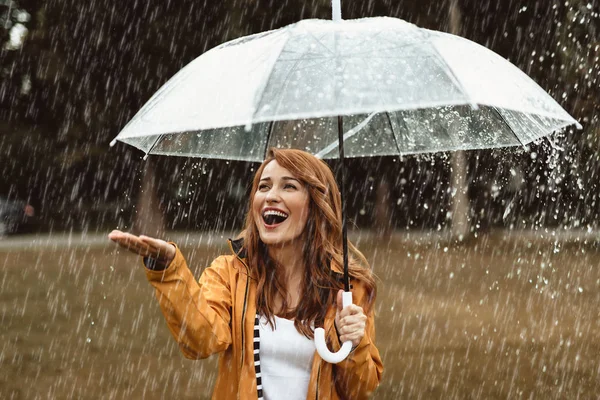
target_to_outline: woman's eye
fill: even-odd
[[[288,189],[286,188],[296,189],[296,186],[292,184],[287,184],[283,187],[285,188]]]
[[[263,190],[267,190],[268,189],[268,185],[262,184],[260,186],[259,184],[258,190],[263,191]]]

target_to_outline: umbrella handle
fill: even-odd
[[[352,341],[345,341],[339,351],[335,353],[331,352],[328,348],[325,339],[325,332],[323,328],[316,328],[314,334],[314,340],[316,349],[322,359],[332,364],[336,364],[346,359],[352,349]],[[352,304],[352,292],[343,292],[342,302],[343,308],[344,308]]]

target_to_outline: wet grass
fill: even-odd
[[[375,395],[375,399],[538,399],[595,398],[600,391],[600,252],[591,246],[561,245],[531,241],[527,238],[506,240],[491,235],[458,247],[436,242],[423,244],[401,241],[362,240],[359,245],[366,253],[380,279],[377,307],[377,343],[385,363],[385,378]],[[101,399],[119,398],[180,399],[209,399],[217,370],[216,359],[195,362],[183,359],[171,337],[138,260],[108,247],[65,249],[36,248],[0,252],[0,389],[1,399],[70,398]],[[190,264],[199,269],[227,248],[222,246],[184,248]]]

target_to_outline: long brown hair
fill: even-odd
[[[274,300],[278,294],[282,300],[283,317],[295,319],[295,328],[309,339],[313,337],[312,322],[316,326],[322,326],[328,306],[334,305],[338,289],[343,289],[343,283],[339,275],[331,271],[330,264],[335,264],[341,269],[343,265],[342,246],[342,218],[341,195],[332,172],[326,163],[310,154],[299,150],[270,148],[265,160],[255,174],[249,198],[249,206],[244,230],[241,234],[247,253],[247,262],[252,276],[257,277],[257,311],[268,319],[272,327],[274,326]],[[309,194],[309,216],[302,234],[305,271],[301,285],[302,295],[296,308],[291,310],[287,303],[287,292],[274,261],[268,257],[266,245],[261,241],[252,210],[254,198],[263,171],[266,165],[273,160],[286,169],[306,187]],[[360,281],[367,290],[367,302],[365,312],[368,312],[375,299],[376,287],[372,272],[364,255],[353,245],[349,243],[350,260],[349,271],[351,279]]]

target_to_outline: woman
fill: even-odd
[[[219,371],[212,399],[366,399],[379,383],[383,367],[379,353],[374,344],[374,317],[375,281],[364,257],[353,245],[349,246],[353,254],[349,268],[354,304],[342,309],[341,199],[334,177],[327,164],[307,153],[297,150],[272,149],[254,177],[245,227],[239,238],[229,242],[232,254],[219,257],[202,274],[198,283],[193,277],[182,254],[175,244],[156,239],[114,231],[108,236],[120,245],[144,257],[147,277],[153,286],[169,327],[185,356],[192,359],[204,358],[220,352]],[[341,342],[352,341],[353,349],[347,359],[335,365],[323,361],[315,351],[312,342],[314,327],[324,327],[329,348],[337,352]]]

